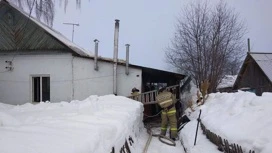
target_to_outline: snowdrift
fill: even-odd
[[[29,103],[19,106],[8,105],[0,103],[0,152],[3,153],[65,153],[110,153],[113,147],[118,151],[124,145],[125,141],[130,135],[133,139],[138,136],[140,131],[143,127],[142,118],[143,106],[141,103],[122,97],[111,95],[105,96],[92,96],[82,101],[78,101],[54,103],[41,103],[34,105]]]
[[[210,152],[204,150],[218,150],[212,146],[208,148],[206,141],[204,146],[201,139],[207,139],[204,137],[202,138],[202,132],[198,132],[199,138],[197,142],[199,145],[193,146],[193,140],[195,135],[195,131],[197,122],[195,120],[199,114],[199,108],[202,112],[201,118],[202,122],[208,129],[233,143],[241,145],[245,151],[252,150],[259,153],[271,153],[272,151],[272,93],[263,93],[262,97],[254,95],[254,93],[240,91],[235,93],[220,93],[210,94],[208,99],[203,106],[194,108],[197,109],[193,112],[186,110],[192,120],[184,129],[181,133],[181,137],[183,138],[185,144],[192,153],[197,153],[200,149],[204,153]]]

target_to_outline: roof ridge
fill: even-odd
[[[272,52],[247,52],[250,54],[272,54]]]

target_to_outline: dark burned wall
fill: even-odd
[[[253,89],[254,90],[255,90],[256,95],[262,95],[263,92],[272,92],[272,84],[257,64],[251,57],[245,64],[247,64],[247,66],[246,66],[243,74],[242,74],[240,82],[238,86],[238,89],[248,87]]]

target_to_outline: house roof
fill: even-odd
[[[232,88],[234,84],[237,77],[237,75],[225,75],[221,81],[220,82],[218,86],[217,85],[217,89],[226,88],[231,87]]]
[[[272,83],[272,53],[263,53],[251,52],[249,53],[251,57],[255,60],[258,65],[262,70],[264,73],[270,80]]]
[[[248,52],[243,64],[240,70],[236,80],[235,81],[233,88],[237,88],[238,86],[238,84],[242,77],[242,75],[246,69],[248,62],[251,59],[253,59],[256,63],[260,69],[270,82],[272,83],[272,70],[271,72],[272,64],[272,53],[268,53],[254,52]]]
[[[49,27],[43,23],[39,21],[33,17],[31,16],[20,8],[15,5],[11,3],[6,1],[0,0],[0,5],[2,4],[7,5],[13,8],[18,11],[24,16],[30,20],[34,23],[41,28],[45,30],[45,32],[49,34],[49,35],[53,37],[57,40],[62,44],[68,48],[76,54],[81,55],[79,56],[84,56],[89,57],[93,55],[92,53],[78,46],[74,43],[67,39],[67,38],[57,31]]]

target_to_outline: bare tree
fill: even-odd
[[[52,27],[55,13],[55,0],[8,0],[11,2],[28,12],[30,13],[35,12],[36,17],[38,20],[42,20],[47,24]],[[64,11],[66,11],[66,10],[69,0],[58,0],[59,2],[59,6],[63,6],[64,7]],[[75,0],[76,5],[76,8],[80,8],[81,4],[81,0]],[[74,0],[70,0],[73,1],[75,1]]]
[[[202,3],[200,2],[191,4],[183,10],[182,15],[178,20],[176,28],[176,32],[174,38],[172,39],[170,47],[167,48],[165,53],[167,62],[171,65],[181,70],[186,71],[187,74],[192,76],[198,85],[203,81],[208,79],[210,82],[209,92],[214,92],[223,75],[228,74],[235,67],[239,67],[239,63],[244,53],[244,44],[242,40],[246,30],[243,22],[239,22],[238,15],[234,11],[234,10],[227,7],[226,3],[222,2],[213,7],[209,7],[207,2]]]

